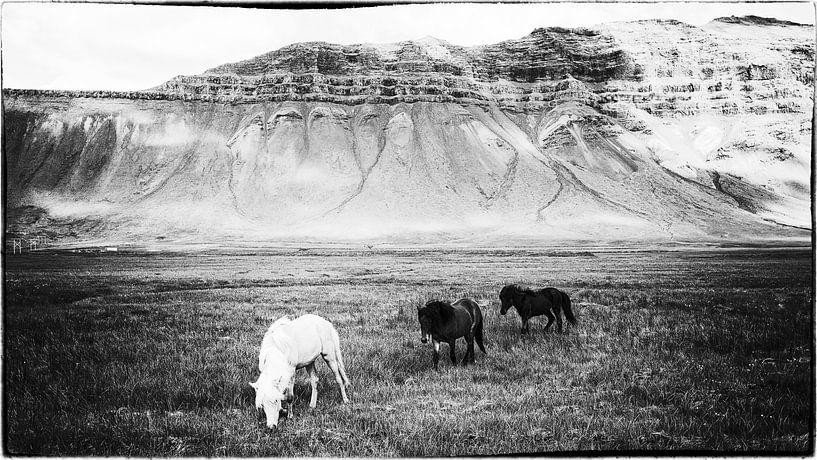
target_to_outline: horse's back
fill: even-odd
[[[482,315],[481,310],[479,306],[476,302],[469,298],[462,298],[452,304],[453,308],[462,310],[468,313],[471,322],[475,324],[482,322]]]
[[[319,315],[311,314],[305,314],[301,316],[290,322],[290,326],[304,328],[308,328],[310,327],[318,329],[322,329],[327,327],[327,325],[331,327],[331,323],[327,320]]]
[[[476,304],[476,302],[469,298],[462,298],[453,303],[452,302],[452,307],[462,306],[463,307],[469,309],[478,308],[478,304]]]
[[[552,309],[558,309],[564,305],[567,295],[556,288],[549,287],[532,291],[528,291],[534,295],[528,294],[527,298],[531,309],[530,313],[536,316],[543,314]]]
[[[306,314],[295,319],[282,327],[281,331],[285,333],[290,344],[291,350],[290,361],[297,367],[301,367],[312,362],[320,355],[337,347],[333,325],[325,319],[317,315],[311,314]]]
[[[537,291],[537,295],[545,298],[552,304],[556,306],[562,305],[565,301],[565,299],[569,299],[566,293],[556,288],[548,287]]]

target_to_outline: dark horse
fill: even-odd
[[[418,317],[421,327],[422,343],[427,343],[430,336],[433,346],[433,359],[435,370],[438,366],[439,358],[440,341],[448,343],[452,364],[456,365],[455,343],[457,338],[464,337],[467,343],[467,352],[461,363],[464,367],[469,363],[475,363],[474,354],[474,341],[475,339],[482,352],[486,353],[483,342],[483,319],[481,311],[477,303],[470,299],[465,298],[457,301],[453,305],[447,302],[434,300],[427,302],[425,307],[418,307]]]
[[[565,316],[570,323],[576,325],[576,320],[571,309],[571,301],[567,294],[557,289],[549,287],[544,289],[534,290],[522,288],[514,284],[503,286],[499,295],[501,302],[500,314],[505,315],[511,306],[515,306],[522,319],[522,328],[521,333],[527,333],[529,329],[528,322],[530,318],[544,314],[549,318],[545,330],[549,329],[555,318],[558,332],[562,332],[562,324],[561,311],[564,310]]]

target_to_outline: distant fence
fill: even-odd
[[[50,245],[50,238],[40,235],[30,237],[26,236],[14,238],[7,238],[6,243],[6,252],[8,253],[10,248],[11,254],[22,254],[24,251],[31,252],[46,248]]]

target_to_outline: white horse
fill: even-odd
[[[316,408],[318,378],[315,366],[316,359],[321,355],[332,371],[339,386],[344,403],[349,401],[345,390],[349,383],[342,358],[338,334],[332,324],[320,316],[308,314],[293,320],[283,317],[274,322],[267,331],[263,339],[259,356],[259,370],[261,374],[257,381],[249,383],[256,391],[255,405],[257,410],[264,409],[268,428],[275,428],[278,423],[282,401],[293,397],[294,376],[297,369],[307,368],[312,389],[309,407]]]

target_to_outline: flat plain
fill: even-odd
[[[142,253],[82,253],[47,251],[5,256],[3,314],[4,447],[7,454],[153,456],[440,456],[599,450],[609,451],[806,452],[813,449],[810,439],[814,411],[812,249],[733,248],[642,251],[629,249],[593,248],[577,250],[370,250],[300,249]],[[298,375],[294,413],[277,431],[268,431],[254,410],[251,382],[257,378],[257,353],[265,330],[278,316],[317,313],[333,322],[339,333],[351,386],[352,403],[344,405],[328,368],[320,363],[318,409],[308,410],[309,387],[303,372]],[[433,298],[452,300],[465,296],[474,298],[484,309],[487,356],[477,351],[474,367],[451,366],[444,344],[439,371],[432,370],[430,345],[421,343],[415,308]],[[497,292],[505,283],[560,287],[570,294],[579,323],[562,334],[543,330],[543,318],[533,319],[530,335],[520,336],[517,313],[499,316]]]

